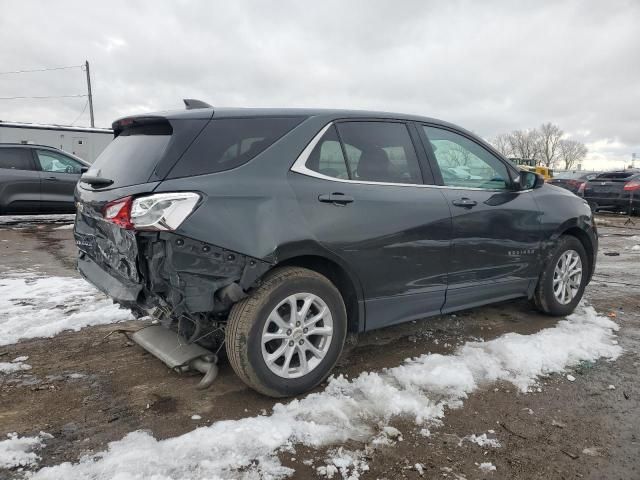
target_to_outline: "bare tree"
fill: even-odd
[[[446,152],[447,156],[447,161],[449,165],[453,167],[460,166],[468,166],[470,162],[472,153],[466,149],[461,146],[456,144],[456,145],[450,147]]]
[[[540,154],[539,150],[540,142],[540,135],[537,129],[532,129],[528,130],[515,130],[509,134],[509,138],[512,154],[518,158],[530,160],[534,160],[535,164],[538,164],[540,160]]]
[[[565,170],[569,170],[586,157],[588,150],[584,144],[578,141],[569,139],[562,139],[559,143],[559,159],[563,162]]]
[[[564,132],[556,125],[549,122],[541,125],[539,132],[539,144],[540,162],[547,167],[552,167],[559,158],[560,150],[560,143]]]
[[[511,134],[507,133],[503,133],[496,136],[490,142],[493,147],[499,152],[506,157],[512,157],[513,155],[512,144],[510,136]]]

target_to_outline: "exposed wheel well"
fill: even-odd
[[[348,321],[348,332],[358,332],[361,326],[360,324],[361,318],[357,292],[355,285],[347,272],[339,265],[333,261],[323,257],[311,255],[306,255],[290,258],[280,263],[276,266],[296,266],[306,268],[317,272],[328,278],[339,290],[344,300]]]
[[[588,236],[584,231],[577,227],[572,227],[562,233],[562,235],[570,235],[576,238],[581,242],[585,249],[588,255],[589,259],[589,279],[593,275],[594,265],[595,267],[594,249],[592,244]]]

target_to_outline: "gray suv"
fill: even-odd
[[[79,158],[49,146],[26,144],[0,144],[0,214],[68,213],[76,212],[73,197],[75,186],[81,174],[89,168],[90,164]]]
[[[79,249],[78,268],[84,277],[119,303],[141,316],[153,312],[161,322],[135,333],[135,340],[175,369],[183,370],[191,357],[197,370],[211,372],[202,363],[225,348],[233,369],[251,387],[270,396],[294,395],[311,389],[328,376],[342,349],[347,331],[358,332],[519,297],[531,298],[538,309],[554,316],[573,312],[594,270],[598,241],[591,211],[584,200],[563,189],[548,185],[533,172],[522,172],[482,140],[460,127],[431,118],[391,113],[329,110],[249,109],[215,109],[188,101],[188,110],[126,117],[113,123],[115,138],[81,179],[75,192],[78,205],[74,234]]]

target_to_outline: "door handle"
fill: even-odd
[[[471,208],[477,205],[477,201],[464,197],[463,198],[457,199],[452,201],[453,205],[466,208]]]
[[[54,176],[51,176],[49,177],[44,178],[47,180],[57,181],[58,179],[58,178]]]
[[[354,198],[339,192],[335,192],[330,194],[322,194],[318,196],[318,201],[325,203],[331,203],[337,205],[343,206],[350,203],[354,202]]]

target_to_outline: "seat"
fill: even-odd
[[[384,182],[395,182],[390,168],[391,164],[386,153],[381,147],[372,147],[369,149],[363,151],[360,157],[356,172],[358,180]]]

